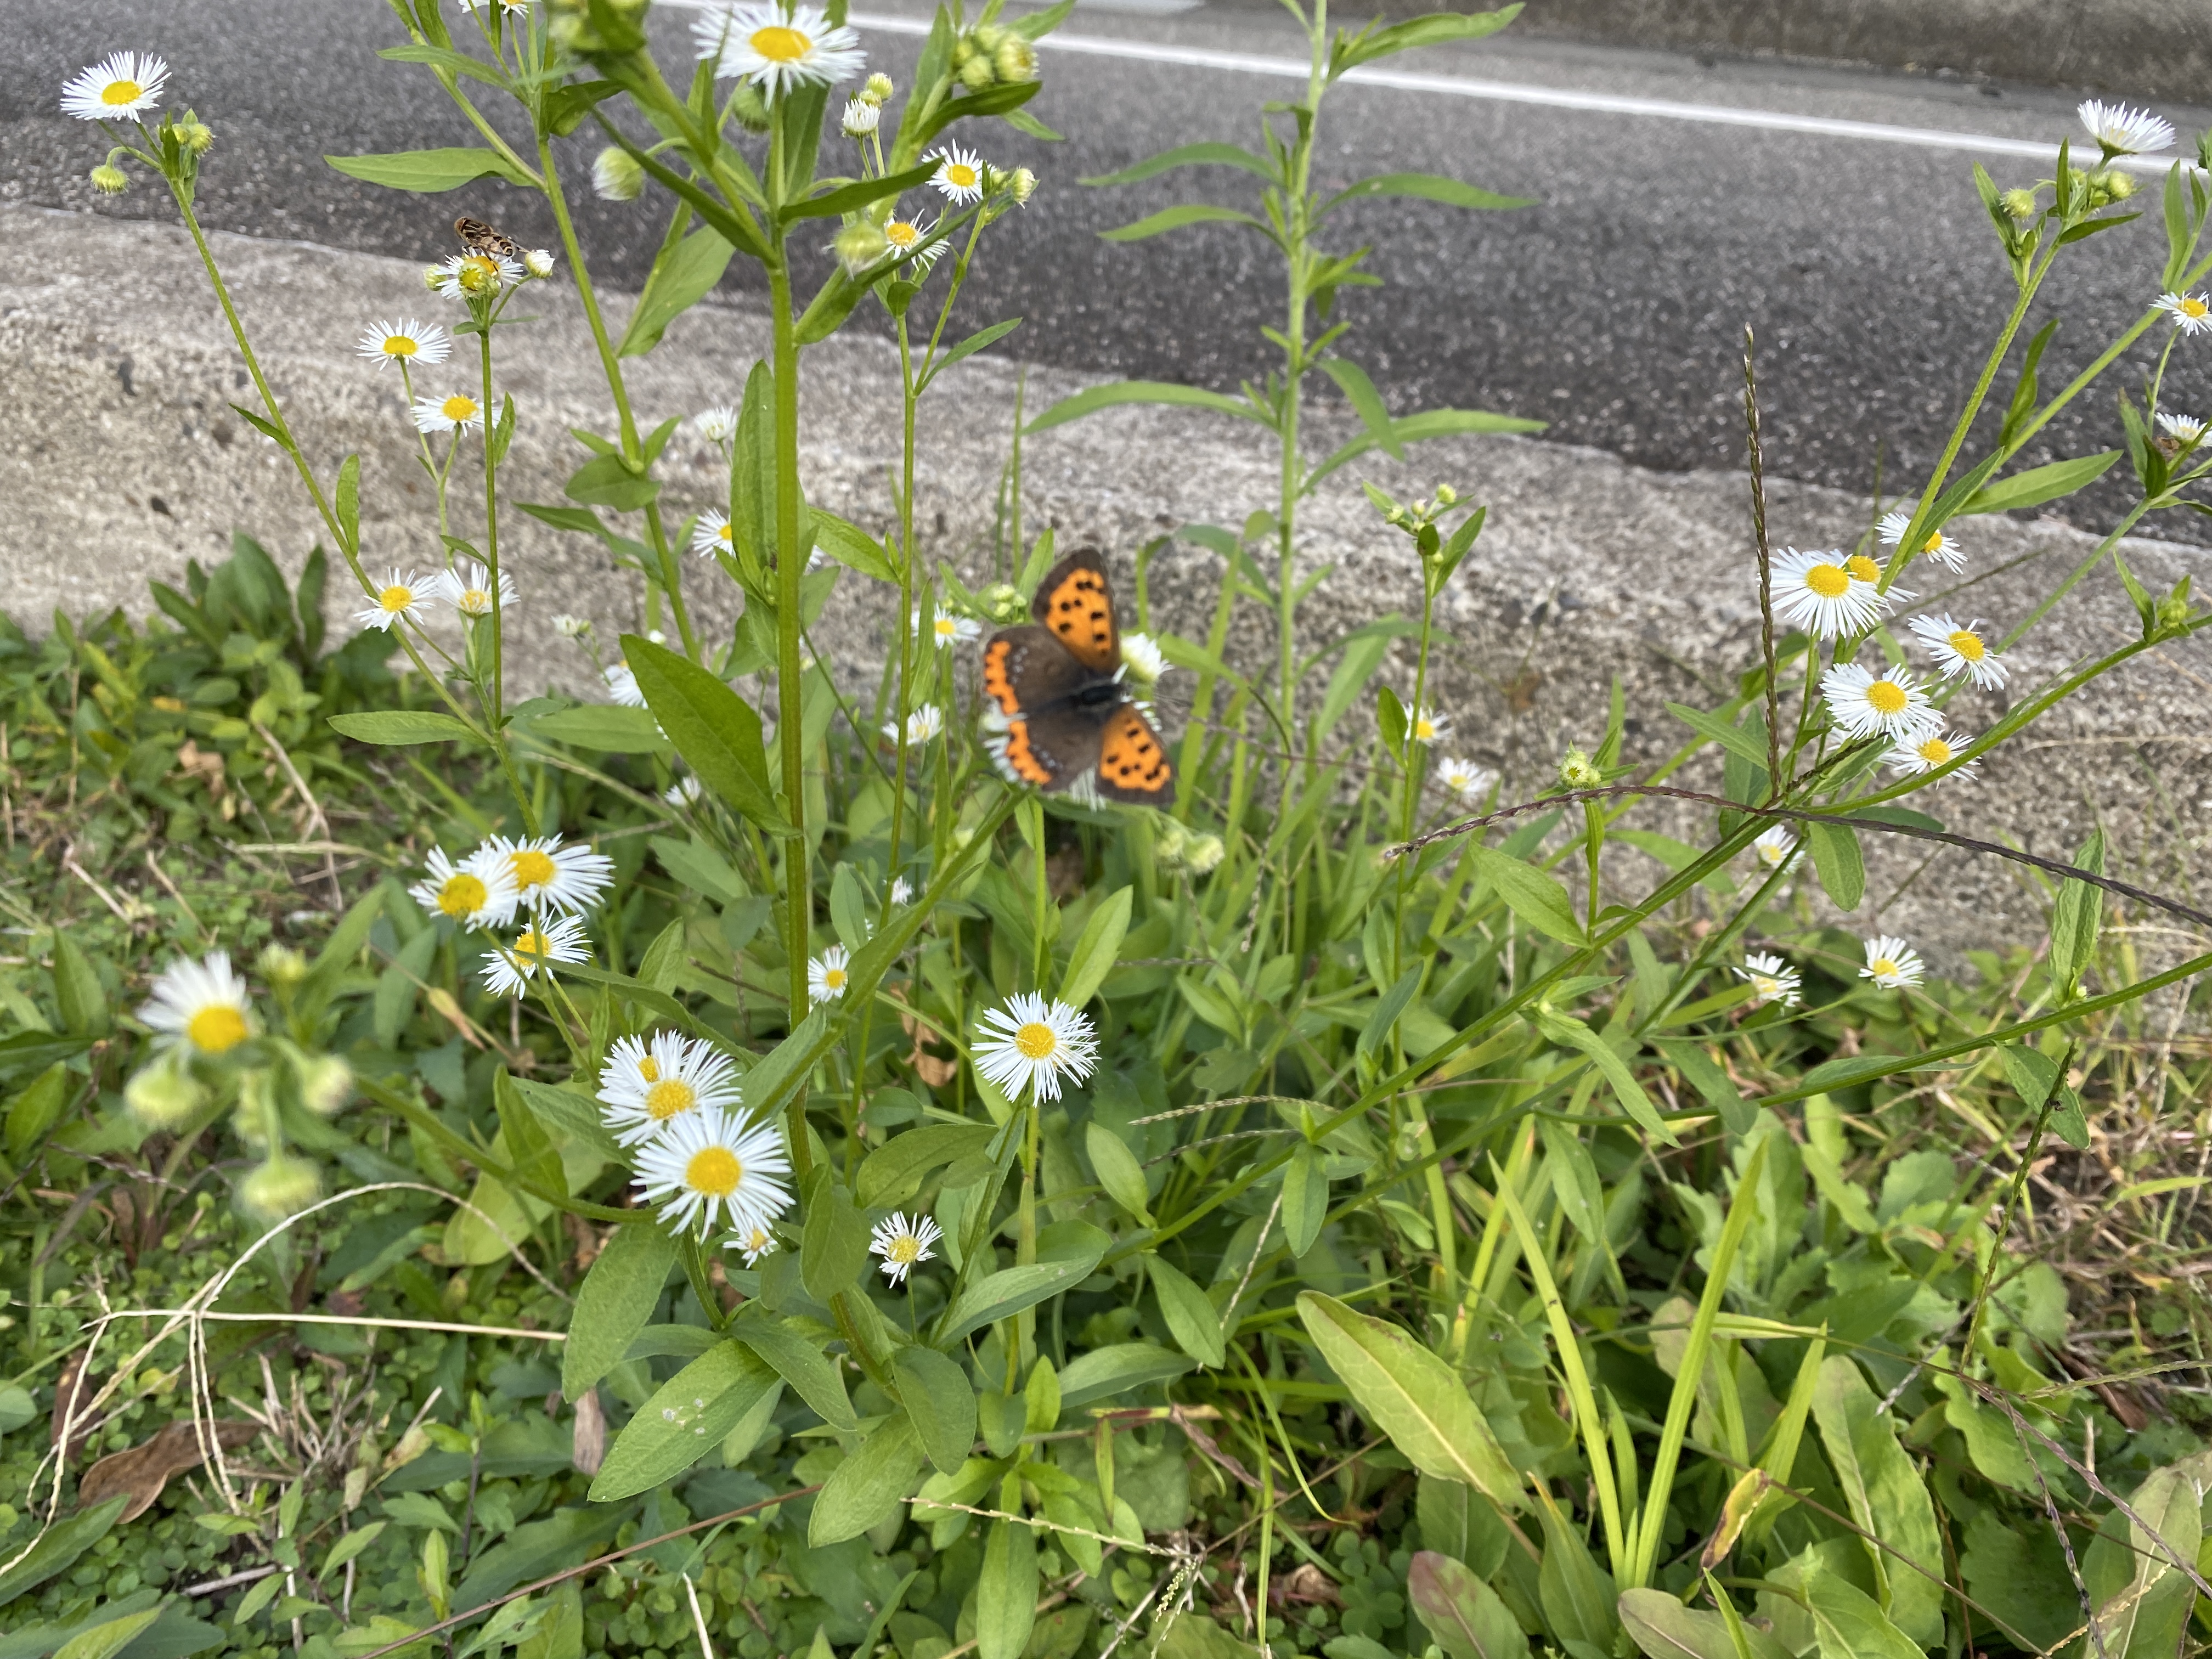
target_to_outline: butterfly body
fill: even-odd
[[[1005,726],[1004,738],[993,744],[994,755],[1010,779],[1048,792],[1066,791],[1095,771],[1097,793],[1109,799],[1164,808],[1174,800],[1174,771],[1158,733],[1132,698],[1121,678],[1118,627],[1106,573],[1095,550],[1082,550],[1062,560],[1046,575],[1031,605],[1035,623],[999,631],[985,644],[982,683]]]
[[[454,229],[464,246],[471,252],[517,262],[523,258],[523,251],[514,240],[483,221],[464,215],[454,221]]]

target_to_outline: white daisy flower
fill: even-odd
[[[714,557],[718,553],[732,551],[734,548],[733,533],[729,519],[723,513],[709,509],[699,517],[693,530],[690,544],[692,552],[702,557]]]
[[[1844,560],[1844,569],[1856,580],[1871,587],[1878,587],[1883,574],[1883,566],[1866,554],[1853,554]],[[1892,608],[1893,602],[1914,598],[1913,592],[1893,585],[1885,592],[1879,593],[1885,612]]]
[[[949,649],[957,644],[973,641],[981,633],[980,624],[973,619],[957,615],[940,604],[933,607],[932,617],[925,634],[939,649]],[[920,614],[917,611],[915,623],[918,631],[923,631]]]
[[[892,881],[890,890],[890,902],[895,905],[904,905],[911,902],[915,895],[912,883],[906,877],[897,877]]]
[[[893,256],[906,261],[903,273],[907,281],[919,282],[951,246],[945,240],[928,240],[938,222],[923,222],[895,217],[883,227],[883,234]]]
[[[938,161],[939,167],[930,183],[952,204],[965,206],[980,199],[985,188],[984,165],[977,154],[953,144],[923,159]]]
[[[442,397],[425,396],[416,398],[410,411],[414,425],[425,434],[480,428],[483,422],[483,411],[477,401],[466,393],[456,392]]]
[[[727,1224],[743,1238],[749,1238],[790,1206],[789,1164],[778,1125],[773,1121],[752,1127],[716,1108],[701,1108],[669,1121],[662,1133],[638,1147],[635,1156],[640,1194],[662,1207],[662,1218],[676,1231],[696,1231],[702,1239],[719,1225]]]
[[[1774,823],[1765,830],[1752,842],[1752,851],[1763,867],[1787,873],[1796,866],[1802,858],[1802,850],[1798,838],[1784,824]]]
[[[741,1252],[744,1267],[753,1268],[764,1257],[776,1252],[779,1247],[778,1241],[765,1225],[757,1223],[725,1244],[724,1249]]]
[[[660,796],[665,805],[679,809],[695,805],[702,799],[702,789],[696,775],[686,775],[672,784]]]
[[[1121,635],[1119,643],[1120,654],[1128,678],[1142,686],[1150,686],[1157,683],[1170,667],[1157,641],[1148,634],[1139,632]]]
[[[357,355],[374,360],[380,369],[390,363],[434,365],[444,362],[451,353],[451,341],[441,326],[410,318],[397,321],[380,320],[363,332],[357,343]]]
[[[512,259],[479,251],[452,256],[428,273],[428,284],[435,292],[450,298],[486,297],[495,294],[502,288],[518,284],[524,279],[523,269]]]
[[[646,707],[647,700],[638,684],[635,672],[625,662],[618,661],[603,668],[602,676],[615,704],[626,707]]]
[[[589,619],[562,612],[552,618],[552,625],[558,636],[567,639],[576,639],[591,630],[592,625]]]
[[[550,276],[555,264],[555,258],[549,250],[538,249],[526,252],[522,261],[525,270],[531,277],[541,279]]]
[[[1036,1101],[1060,1099],[1063,1075],[1077,1084],[1087,1079],[1097,1062],[1098,1045],[1092,1021],[1077,1009],[1055,999],[1048,1001],[1039,994],[1029,991],[1011,997],[1005,1007],[985,1013],[973,1052],[976,1071],[997,1085],[1010,1100],[1018,1102],[1026,1089]]]
[[[2161,430],[2178,445],[2184,448],[2194,447],[2203,436],[2207,426],[2203,420],[2182,414],[2160,412],[2157,417],[2157,422]]]
[[[222,1055],[252,1036],[255,1025],[247,986],[232,969],[227,951],[217,950],[198,961],[177,959],[161,973],[151,988],[151,1000],[140,1009],[138,1017],[168,1044],[185,1044],[201,1054]]]
[[[2077,114],[2084,128],[2108,155],[2134,155],[2157,152],[2172,146],[2176,131],[2171,124],[2144,111],[2089,99],[2078,106]]]
[[[1951,763],[1973,740],[1967,735],[1936,729],[1913,734],[1899,741],[1883,759],[1890,769],[1916,775],[1924,774]],[[1946,781],[1970,781],[1978,774],[1979,760],[1967,763],[1946,775]]]
[[[809,960],[807,971],[810,1006],[842,999],[849,982],[849,952],[842,945],[830,945],[821,955]]]
[[[880,122],[881,110],[878,104],[864,96],[855,96],[848,100],[842,116],[841,125],[844,136],[858,141],[877,131]]]
[[[115,52],[96,65],[83,70],[64,86],[61,105],[64,112],[81,118],[96,120],[132,117],[156,107],[169,71],[164,59],[126,51]]]
[[[2212,328],[2212,304],[2200,293],[2181,294],[2170,292],[2161,295],[2154,308],[2166,312],[2181,332],[2192,337]]]
[[[564,916],[549,924],[527,926],[517,935],[511,947],[495,946],[485,963],[482,972],[486,988],[495,995],[520,997],[528,980],[543,969],[550,980],[554,964],[587,963],[591,955],[582,921],[574,916]]]
[[[1433,780],[1441,787],[1459,797],[1463,803],[1471,805],[1479,804],[1496,781],[1496,774],[1472,761],[1458,757],[1448,757],[1438,763]]]
[[[911,1220],[898,1211],[874,1226],[869,1252],[882,1258],[881,1270],[892,1285],[902,1281],[915,1266],[933,1259],[932,1246],[942,1237],[942,1231],[933,1219],[919,1214]]]
[[[1948,678],[1966,677],[1984,690],[2002,688],[2009,672],[2002,655],[1992,651],[1979,632],[1978,618],[1962,625],[1947,614],[1940,617],[1923,615],[1911,617],[1907,627],[1935,659],[1940,672]]]
[[[730,442],[737,429],[738,410],[731,405],[718,405],[702,411],[694,419],[695,428],[701,439],[712,444],[721,445]]]
[[[796,4],[787,11],[775,4],[744,4],[708,8],[695,21],[692,30],[698,58],[714,61],[717,78],[746,77],[772,100],[782,91],[804,84],[832,85],[861,73],[866,61],[855,29],[830,24],[825,12],[813,5]]]
[[[513,840],[495,834],[483,845],[507,860],[521,906],[536,912],[553,911],[576,916],[597,903],[611,883],[615,861],[580,844],[566,844],[557,836]]]
[[[1963,549],[1939,529],[1924,538],[1915,556],[1932,558],[1954,572],[1964,568]],[[1878,532],[1883,544],[1893,547],[1899,545],[1911,526],[1913,513],[1901,509],[1889,512],[1879,521]]]
[[[412,572],[404,573],[393,567],[374,592],[372,604],[355,613],[355,621],[363,627],[388,629],[402,617],[419,620],[418,607],[434,593],[434,580],[420,579]]]
[[[918,746],[935,739],[944,731],[944,719],[941,710],[933,703],[923,703],[909,712],[906,720],[906,741],[908,747]],[[895,744],[897,740],[899,728],[896,721],[885,723],[882,730],[884,737]]]
[[[1440,714],[1431,706],[1422,705],[1413,711],[1410,716],[1408,735],[1412,740],[1426,744],[1432,744],[1449,736],[1452,729],[1449,717]]]
[[[1766,953],[1748,953],[1742,964],[1733,970],[1753,987],[1753,994],[1751,1004],[1753,1007],[1776,1001],[1784,1007],[1797,1006],[1801,1000],[1802,974],[1777,954]]]
[[[433,848],[426,860],[427,875],[407,890],[422,908],[469,927],[503,927],[513,918],[519,897],[510,862],[490,848],[479,848],[458,865],[441,848]]]
[[[597,1097],[603,1108],[603,1116],[619,1143],[629,1147],[654,1138],[674,1120],[694,1111],[714,1110],[735,1115],[740,1107],[741,1091],[732,1061],[703,1039],[689,1039],[676,1031],[662,1030],[647,1039],[627,1036],[613,1044],[601,1073]]]
[[[480,617],[492,616],[495,607],[490,575],[485,566],[473,561],[465,561],[459,568],[440,573],[433,580],[434,592],[465,617]],[[502,570],[497,583],[497,608],[503,611],[518,605],[520,597],[511,577]]]
[[[1832,665],[1822,677],[1821,692],[1838,727],[1850,738],[1863,738],[1881,735],[1900,739],[1923,729],[1936,719],[1929,707],[1927,692],[1906,671],[1885,669],[1880,675],[1857,663]]]
[[[1924,974],[1924,963],[1902,938],[1883,935],[1864,942],[1865,964],[1858,976],[1870,980],[1880,988],[1893,989],[1920,984]]]
[[[1802,552],[1791,547],[1771,559],[1771,591],[1776,611],[1786,623],[1822,641],[1832,640],[1845,634],[1864,632],[1876,625],[1888,607],[1885,599],[1869,585],[1855,578],[1840,552]]]

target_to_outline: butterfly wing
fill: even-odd
[[[1032,616],[1079,663],[1096,674],[1111,674],[1121,667],[1117,623],[1108,576],[1097,550],[1084,548],[1059,562],[1046,576],[1032,602]]]
[[[1066,702],[1092,678],[1047,629],[1030,624],[999,631],[987,643],[982,658],[982,686],[1001,715],[1010,720]]]
[[[1003,737],[993,739],[989,746],[1003,773],[1009,779],[1048,793],[1065,790],[1101,763],[1103,733],[1109,728],[1094,711],[1063,704],[1034,715],[1012,719]]]
[[[1175,797],[1175,774],[1160,737],[1145,715],[1132,703],[1124,702],[1111,709],[1101,729],[1097,757],[1097,787],[1100,795],[1114,800],[1164,808],[1171,805]]]

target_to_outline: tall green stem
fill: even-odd
[[[784,876],[790,1018],[794,1025],[808,1012],[808,968],[811,927],[811,854],[807,838],[802,722],[800,582],[806,553],[800,546],[800,492],[798,455],[799,354],[785,243],[779,231],[769,273],[772,310],[776,526],[778,741],[787,815],[797,833],[785,844]],[[805,1125],[805,1092],[803,1082],[794,1091],[787,1109],[793,1167],[803,1176],[811,1164]],[[781,156],[771,158],[771,169],[780,177]]]
[[[1312,152],[1317,132],[1319,106],[1325,87],[1327,0],[1317,0],[1311,22],[1307,121],[1295,146],[1283,204],[1288,270],[1285,352],[1285,376],[1279,410],[1280,471],[1278,516],[1279,702],[1284,729],[1293,730],[1296,636],[1295,518],[1304,484],[1299,431],[1305,351],[1305,322],[1310,256],[1307,243]]]

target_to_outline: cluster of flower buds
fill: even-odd
[[[952,57],[954,72],[963,86],[971,92],[980,92],[994,85],[1018,84],[1036,80],[1038,71],[1036,49],[1028,39],[1000,25],[981,24],[963,35],[955,43]]]
[[[1166,870],[1187,870],[1194,875],[1206,876],[1219,866],[1226,850],[1222,837],[1212,833],[1194,834],[1180,823],[1170,820],[1161,825],[1155,836],[1154,852],[1157,866]]]

